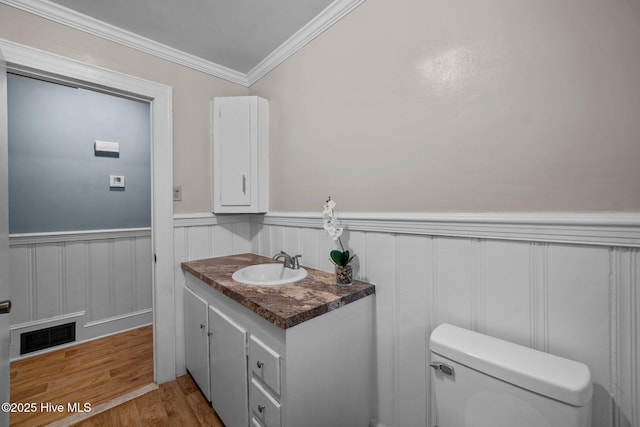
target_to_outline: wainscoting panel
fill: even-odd
[[[87,247],[89,252],[88,256],[89,278],[87,313],[88,321],[94,321],[100,319],[109,317],[110,312],[114,314],[115,294],[112,266],[114,268],[113,255],[108,241],[99,241],[93,243]]]
[[[64,301],[66,305],[63,310],[66,312],[75,312],[84,311],[86,307],[87,284],[89,283],[89,278],[87,266],[87,256],[88,252],[87,245],[83,242],[69,242],[65,244],[65,266],[66,284],[65,288],[66,294]],[[144,245],[149,245],[148,240]],[[152,307],[149,304],[144,307]],[[144,239],[139,240],[144,242]]]
[[[184,326],[184,301],[183,297],[185,278],[180,265],[183,261],[251,252],[251,242],[249,217],[245,215],[226,215],[218,217],[208,213],[202,214],[178,215],[174,216],[174,268],[176,340],[176,375],[183,375],[186,371],[185,343]]]
[[[152,270],[151,237],[149,228],[129,230],[112,230],[88,232],[29,234],[10,236],[10,291],[14,307],[10,315],[12,335],[12,359],[19,355],[19,333],[55,325],[71,316],[79,322],[76,337],[78,342],[151,323],[152,317]]]
[[[436,325],[447,322],[582,362],[590,367],[594,383],[593,427],[640,427],[640,359],[638,338],[640,334],[639,245],[640,217],[631,215],[550,215],[478,216],[409,218],[355,214],[341,217],[346,230],[341,241],[356,254],[356,277],[376,284],[376,380],[374,425],[381,427],[431,427],[437,423],[429,364],[428,336]],[[322,229],[319,214],[272,214],[251,217],[251,251],[269,257],[280,250],[302,254],[302,265],[334,271],[327,254],[337,246]]]
[[[536,245],[532,243],[522,242],[484,241],[484,274],[483,278],[484,292],[484,329],[479,331],[485,333],[489,331],[502,338],[526,346],[535,347],[534,332],[530,327],[533,323],[534,309],[531,303],[534,299],[534,278],[532,274],[532,258]]]
[[[427,415],[426,410],[416,412],[415,407],[426,409],[425,397],[429,395],[428,389],[430,385],[428,367],[428,359],[424,339],[416,339],[416,336],[422,336],[426,330],[430,330],[433,323],[431,311],[426,308],[431,306],[434,279],[431,274],[433,270],[433,239],[410,235],[398,235],[396,239],[396,254],[413,254],[413,259],[400,257],[396,261],[396,290],[395,301],[396,309],[402,307],[401,311],[397,313],[393,334],[394,338],[393,347],[397,349],[393,369],[396,374],[394,380],[394,395],[406,397],[402,399],[393,399],[394,425],[399,425],[401,419],[405,425],[422,426],[427,425]],[[413,262],[414,258],[421,262]]]

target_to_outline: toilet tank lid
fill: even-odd
[[[430,348],[432,352],[483,373],[528,390],[574,406],[585,406],[592,398],[592,382],[589,368],[584,364],[462,328],[447,324],[441,324],[432,331],[430,338]]]

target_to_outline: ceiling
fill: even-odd
[[[59,23],[245,86],[251,85],[366,0],[107,0],[0,0],[0,2]]]
[[[230,69],[246,74],[283,43],[331,4],[332,0],[160,0],[53,0],[52,2],[133,33]]]

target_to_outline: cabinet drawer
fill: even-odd
[[[277,394],[281,394],[280,387],[280,367],[281,359],[279,355],[252,335],[249,341],[249,365],[254,376],[259,378]]]
[[[265,427],[280,427],[281,423],[280,404],[264,389],[260,385],[254,378],[252,378],[249,393],[249,399],[251,411],[252,423],[262,425]],[[259,423],[255,423],[255,419],[259,421]]]

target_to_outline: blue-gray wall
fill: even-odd
[[[149,227],[151,222],[150,133],[150,107],[148,103],[60,85],[21,76],[8,74],[9,190],[10,233],[19,233]],[[120,157],[95,157],[94,152],[94,140],[120,142]],[[125,175],[125,191],[113,191],[109,186],[109,175]]]

